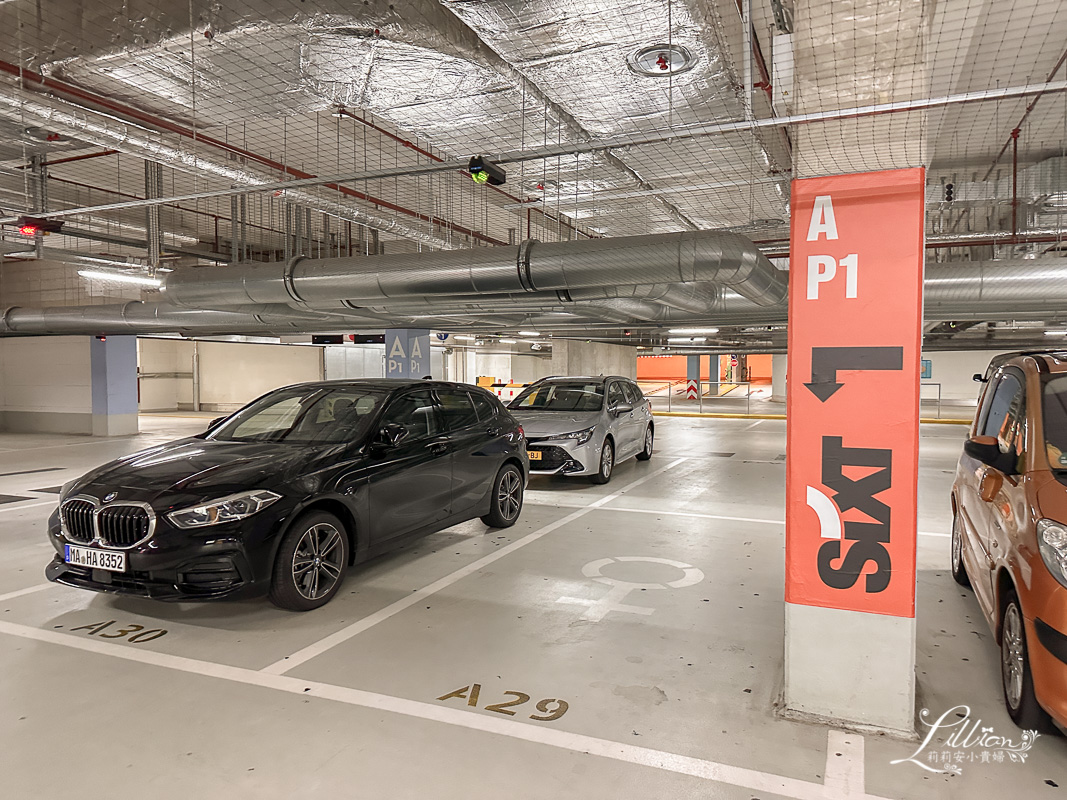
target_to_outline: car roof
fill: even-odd
[[[598,376],[549,376],[538,380],[537,383],[543,382],[562,381],[578,381],[603,382],[612,379],[617,379],[633,381],[633,379],[617,375],[600,375]]]
[[[329,388],[345,386],[352,386],[389,391],[397,391],[408,387],[417,388],[457,388],[466,390],[475,389],[486,391],[480,387],[465,383],[420,379],[380,378],[351,378],[335,380],[307,382],[291,385],[284,388]]]
[[[997,369],[1006,364],[1014,362],[1018,366],[1025,368],[1027,359],[1033,359],[1038,371],[1044,373],[1057,372],[1067,372],[1067,349],[1047,349],[1045,350],[1017,351],[997,355],[992,358],[986,370],[985,379],[989,379]]]

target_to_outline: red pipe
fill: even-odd
[[[108,149],[98,152],[73,156],[41,162],[40,166],[50,166],[90,159],[115,154],[120,151]],[[19,165],[17,169],[26,169],[30,165]]]
[[[9,62],[0,60],[0,71],[19,77],[22,81],[95,105],[126,117],[146,124],[234,154],[292,176],[303,179],[310,179],[316,176],[224,141],[208,136],[165,119],[116,102],[97,94],[23,68]],[[430,217],[421,213],[376,197],[359,192],[337,184],[329,183],[324,185],[341,193],[424,221],[431,221]],[[450,222],[443,222],[442,226],[490,244],[503,245],[507,243]]]

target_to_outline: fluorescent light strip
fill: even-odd
[[[133,284],[157,288],[161,286],[161,281],[157,279],[145,276],[141,276],[92,270],[79,270],[78,275],[84,278]]]
[[[715,327],[709,328],[681,328],[669,329],[668,333],[673,334],[687,334],[692,335],[713,334],[718,333],[719,329]]]
[[[500,338],[499,343],[504,344],[516,344],[517,342],[516,340],[510,339],[501,339]]]
[[[687,344],[698,344],[706,342],[706,338],[667,338],[668,343]]]
[[[540,336],[540,333],[536,331],[521,331],[521,330],[517,333],[521,336],[528,337],[536,337]]]
[[[475,337],[462,335],[455,335],[454,338],[460,341],[475,341]]]

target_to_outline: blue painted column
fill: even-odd
[[[411,378],[418,379],[430,375],[430,342],[428,329],[387,329],[385,335],[386,361],[385,378]]]
[[[92,419],[92,436],[116,436],[137,434],[138,428],[137,339],[133,336],[110,336],[90,339]]]

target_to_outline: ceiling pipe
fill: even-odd
[[[38,95],[12,86],[0,92],[0,116],[24,125],[28,120],[36,124],[105,147],[112,148],[182,171],[252,187],[275,183],[275,176],[254,170],[234,160],[203,155],[168,144],[158,132],[55,98]],[[275,193],[286,200],[301,205],[435,248],[447,250],[457,247],[445,239],[418,229],[397,220],[384,217],[348,199],[334,199],[313,188],[281,188]],[[346,194],[363,197],[353,190],[345,190]]]
[[[293,259],[289,263],[249,266],[232,265],[223,270],[204,268],[176,272],[168,275],[163,291],[169,302],[192,307],[214,307],[252,303],[284,303],[322,308],[344,305],[378,305],[382,300],[477,294],[526,293],[554,290],[565,303],[568,290],[663,283],[711,283],[730,287],[758,306],[783,306],[787,295],[787,278],[748,239],[733,233],[701,231],[548,243],[528,240],[517,246],[431,254],[399,254],[367,258]]]

